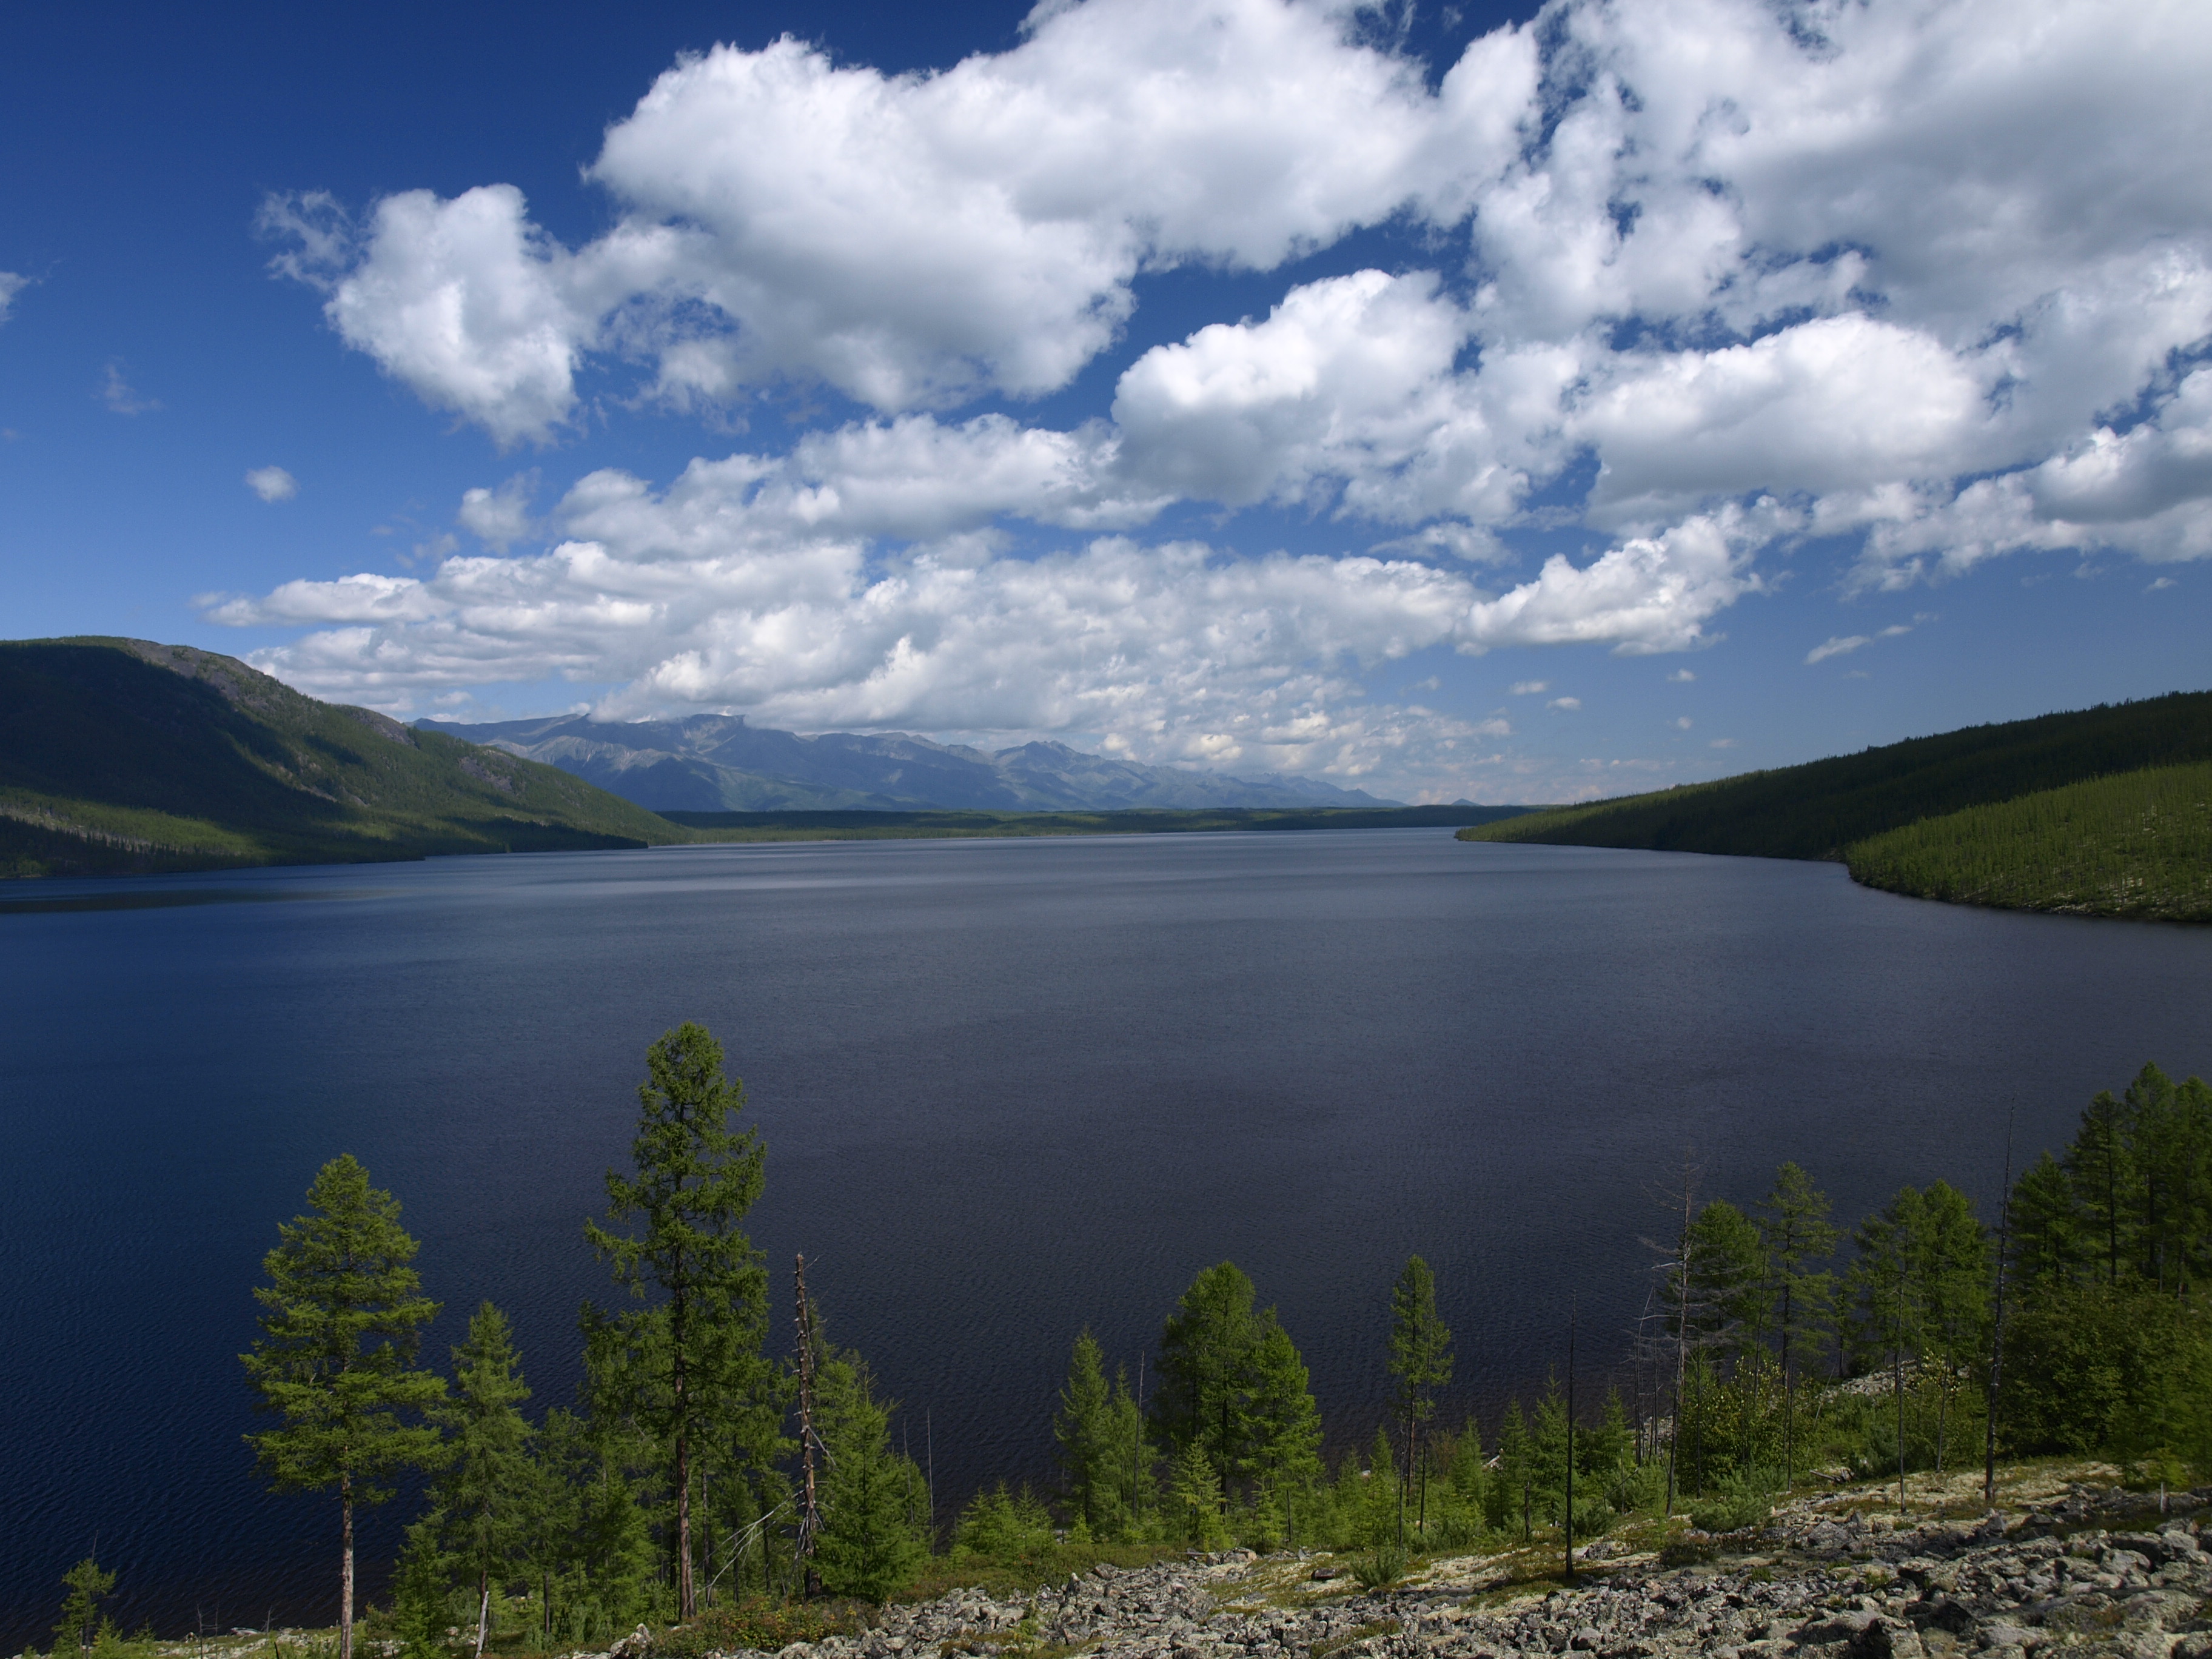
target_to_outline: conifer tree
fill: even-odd
[[[1076,1339],[1054,1425],[1073,1518],[1079,1520],[1095,1539],[1116,1535],[1124,1522],[1117,1497],[1123,1480],[1121,1448],[1115,1443],[1113,1404],[1100,1346],[1086,1328]]]
[[[1226,1261],[1199,1273],[1163,1328],[1159,1363],[1161,1385],[1156,1397],[1155,1419],[1162,1440],[1178,1456],[1194,1443],[1214,1470],[1218,1486],[1225,1492],[1239,1472],[1245,1437],[1244,1407],[1248,1364],[1261,1333],[1252,1280]]]
[[[1484,1458],[1477,1420],[1470,1414],[1455,1442],[1448,1467],[1449,1476],[1455,1495],[1465,1511],[1479,1520],[1487,1520],[1491,1474]]]
[[[62,1579],[65,1593],[61,1615],[53,1633],[53,1659],[61,1659],[65,1648],[88,1652],[99,1644],[103,1635],[112,1635],[113,1627],[102,1613],[101,1604],[115,1588],[116,1573],[101,1569],[94,1558],[88,1557],[69,1571]]]
[[[1914,1241],[1913,1273],[1926,1353],[1936,1363],[1939,1397],[1935,1467],[1939,1478],[1943,1470],[1950,1412],[1960,1374],[1984,1350],[1987,1332],[1991,1266],[1990,1240],[1965,1194],[1939,1179],[1923,1190]]]
[[[1790,1161],[1780,1167],[1772,1189],[1760,1205],[1759,1229],[1767,1265],[1765,1293],[1778,1346],[1784,1387],[1784,1454],[1785,1489],[1794,1485],[1795,1367],[1816,1342],[1832,1312],[1834,1293],[1833,1273],[1814,1267],[1832,1255],[1839,1235],[1828,1219],[1831,1204],[1799,1165]]]
[[[817,1374],[823,1437],[830,1458],[822,1502],[823,1521],[814,1558],[824,1587],[830,1593],[883,1602],[910,1583],[927,1552],[909,1515],[910,1500],[919,1476],[909,1462],[893,1451],[889,1436],[892,1404],[875,1400],[872,1379],[856,1355],[835,1353],[823,1363]]]
[[[2087,1224],[2085,1230],[2095,1242],[2108,1285],[2118,1284],[2123,1256],[2122,1243],[2134,1176],[2127,1109],[2107,1091],[2099,1092],[2083,1115],[2077,1134],[2065,1161]]]
[[[1319,1454],[1322,1431],[1318,1410],[1310,1388],[1310,1373],[1290,1338],[1270,1311],[1249,1361],[1249,1419],[1252,1426],[1250,1468],[1260,1487],[1279,1506],[1290,1545],[1296,1547],[1298,1507],[1322,1471]]]
[[[1509,1401],[1501,1421],[1498,1480],[1493,1489],[1508,1519],[1517,1509],[1524,1540],[1532,1535],[1534,1467],[1528,1427],[1517,1399]]]
[[[1686,1250],[1686,1292],[1690,1299],[1688,1330],[1705,1345],[1728,1355],[1741,1347],[1746,1340],[1764,1331],[1769,1318],[1766,1291],[1768,1268],[1765,1247],[1758,1227],[1733,1204],[1717,1198],[1703,1206],[1691,1226]]]
[[[444,1383],[413,1364],[422,1328],[440,1308],[422,1295],[412,1262],[419,1246],[398,1224],[399,1206],[389,1194],[370,1188],[366,1170],[348,1153],[325,1164],[307,1192],[311,1211],[279,1228],[280,1243],[264,1261],[270,1284],[257,1289],[262,1337],[241,1359],[260,1397],[257,1407],[282,1418],[280,1426],[246,1437],[264,1474],[279,1490],[337,1489],[340,1503],[342,1550],[338,1659],[352,1659],[355,1508],[388,1498],[391,1488],[379,1484],[402,1468],[428,1467],[439,1455],[435,1426],[409,1420],[443,1399]]]
[[[2087,1269],[2092,1254],[2084,1236],[2084,1220],[2069,1172],[2045,1150],[2014,1185],[2011,1203],[2014,1270],[2026,1288],[2048,1283],[2075,1283]]]
[[[1203,1548],[1215,1541],[1219,1531],[1224,1498],[1221,1485],[1200,1439],[1189,1438],[1173,1460],[1170,1479],[1170,1502],[1187,1542]]]
[[[1434,1411],[1435,1391],[1449,1382],[1452,1364],[1450,1334],[1436,1312],[1434,1275],[1424,1260],[1417,1255],[1409,1257],[1393,1288],[1389,1369],[1395,1382],[1394,1407],[1402,1426],[1407,1454],[1398,1495],[1398,1542],[1403,1544],[1407,1486],[1420,1476],[1419,1436],[1421,1425]],[[1419,1524],[1425,1528],[1425,1480],[1422,1480]]]
[[[432,1415],[445,1433],[448,1462],[437,1484],[434,1500],[442,1512],[441,1540],[448,1558],[471,1579],[479,1607],[476,1652],[480,1659],[490,1630],[492,1595],[504,1573],[520,1558],[527,1535],[534,1480],[527,1450],[532,1431],[516,1407],[531,1395],[520,1373],[507,1320],[487,1300],[471,1319],[465,1342],[453,1349],[453,1395]]]
[[[606,1178],[611,1222],[640,1222],[641,1233],[618,1231],[586,1221],[586,1237],[634,1297],[658,1290],[665,1299],[648,1309],[611,1316],[586,1304],[583,1321],[588,1346],[599,1356],[603,1374],[665,1451],[675,1514],[673,1547],[677,1612],[682,1620],[696,1616],[691,1520],[695,1448],[716,1413],[772,1385],[761,1352],[767,1325],[767,1279],[761,1259],[739,1224],[763,1188],[764,1151],[752,1130],[733,1131],[729,1120],[744,1105],[743,1085],[725,1079],[722,1048],[702,1027],[688,1022],[659,1038],[647,1052],[647,1078],[639,1087],[640,1124],[633,1146],[634,1176],[610,1170]]]

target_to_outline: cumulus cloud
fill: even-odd
[[[9,319],[15,299],[21,291],[30,284],[31,279],[18,273],[0,270],[0,324],[4,324]]]
[[[501,553],[529,534],[533,527],[529,507],[540,480],[534,471],[514,475],[495,489],[477,486],[465,490],[457,516],[459,522],[488,547]]]
[[[608,133],[588,174],[612,210],[605,234],[574,247],[547,235],[511,185],[390,195],[358,215],[311,192],[264,208],[281,273],[316,284],[337,334],[422,397],[511,446],[575,433],[592,374],[679,409],[815,382],[873,412],[805,432],[781,452],[698,459],[665,489],[604,470],[583,477],[543,525],[507,488],[471,491],[460,516],[489,556],[447,559],[405,598],[365,579],[224,602],[230,613],[329,623],[283,663],[352,696],[526,672],[629,682],[621,706],[739,706],[789,721],[1106,731],[1153,754],[1305,753],[1285,720],[1344,721],[1364,665],[1409,650],[1591,644],[1635,653],[1699,648],[1781,544],[1848,538],[1861,589],[1942,581],[2014,550],[2107,550],[2165,562],[2212,556],[2212,15],[2185,0],[1553,0],[1537,25],[1492,32],[1449,65],[1425,65],[1357,39],[1340,9],[1304,0],[1086,0],[1039,6],[1016,46],[930,74],[890,76],[791,40],[682,59]],[[961,404],[1054,392],[1113,347],[1155,272],[1174,266],[1263,272],[1385,222],[1419,260],[1288,286],[1261,314],[1221,318],[1123,363],[1097,417],[1056,428]],[[1311,562],[1129,538],[1180,502],[1301,511],[1368,550]],[[1595,531],[1598,553],[1516,568],[1528,530]],[[1868,631],[1814,647],[1812,664],[1882,637]],[[539,532],[566,541],[532,560],[503,556]]]
[[[251,470],[244,475],[244,483],[263,502],[274,503],[291,499],[297,495],[297,480],[284,468],[272,465]]]
[[[1549,682],[1543,680],[1523,680],[1513,684],[1510,688],[1510,694],[1516,696],[1540,694],[1549,689]]]
[[[1697,632],[1646,591],[1652,581],[1702,615],[1744,591],[1728,525],[1705,522],[1690,532],[1609,549],[1582,568],[1556,558],[1533,579],[1492,595],[1458,568],[1367,556],[1232,557],[1193,541],[1152,545],[1109,534],[1037,556],[1016,556],[970,533],[887,550],[854,528],[868,512],[741,456],[692,468],[665,491],[611,470],[583,478],[553,511],[563,538],[544,553],[447,556],[426,577],[364,574],[203,601],[210,620],[237,625],[303,625],[315,631],[255,659],[303,689],[394,705],[457,687],[556,676],[624,682],[602,710],[614,715],[682,708],[740,708],[767,722],[799,727],[1101,732],[1144,757],[1364,775],[1385,764],[1400,775],[1447,763],[1462,746],[1510,733],[1502,720],[1471,724],[1367,698],[1362,677],[1375,666],[1439,646],[1468,653],[1571,635],[1644,650]]]
[[[1583,706],[1580,699],[1571,696],[1563,696],[1551,701],[1547,706],[1552,708],[1566,712],[1573,712],[1580,709]]]

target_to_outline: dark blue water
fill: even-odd
[[[941,1497],[1049,1470],[1051,1401],[1079,1326],[1131,1364],[1196,1270],[1231,1257],[1279,1308],[1340,1440],[1372,1433],[1389,1280],[1408,1251],[1429,1257],[1458,1344],[1455,1410],[1531,1383],[1557,1358],[1565,1291],[1577,1290],[1585,1333],[1621,1332],[1641,1304],[1662,1194],[1693,1155],[1708,1191],[1749,1200],[1794,1157],[1856,1218],[1903,1182],[1945,1176],[1986,1199],[1996,1187],[2010,1109],[2025,1152],[2063,1137],[2087,1097],[2154,1059],[2179,1073],[2212,1068],[2212,932],[1973,912],[1864,892],[1832,866],[1456,843],[1422,831],[784,846],[484,859],[0,890],[0,1652],[52,1624],[61,1572],[92,1549],[123,1574],[125,1617],[173,1628],[331,1618],[334,1517],[326,1499],[266,1496],[240,1437],[252,1425],[237,1355],[251,1343],[259,1262],[325,1159],[350,1150],[404,1202],[428,1290],[446,1302],[439,1356],[482,1297],[510,1310],[540,1406],[573,1397],[578,1302],[611,1289],[580,1235],[609,1164],[626,1159],[646,1044],[689,1018],[722,1037],[769,1149],[768,1191],[751,1221],[781,1287],[799,1248],[838,1340],[866,1352],[933,1446]],[[374,1586],[403,1515],[383,1510],[364,1543]],[[63,909],[53,902],[152,892],[161,905]]]

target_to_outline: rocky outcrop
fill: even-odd
[[[1060,1659],[1080,1652],[1109,1659],[2055,1659],[2061,1651],[2128,1659],[2212,1659],[2212,1564],[2194,1521],[2175,1516],[2149,1525],[2100,1526],[2110,1510],[2139,1510],[2140,1497],[2075,1493],[2025,1514],[1899,1528],[1864,1514],[1796,1513],[1759,1534],[1692,1543],[1716,1559],[1669,1567],[1648,1556],[1591,1566],[1577,1586],[1516,1594],[1512,1583],[1476,1571],[1461,1583],[1346,1595],[1294,1558],[1219,1557],[1123,1571],[1104,1565],[1018,1601],[962,1591],[923,1605],[887,1607],[871,1630],[784,1650],[779,1659]]]

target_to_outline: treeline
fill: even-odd
[[[505,1631],[527,1650],[599,1644],[642,1622],[685,1624],[669,1652],[778,1645],[820,1631],[837,1598],[877,1602],[950,1575],[1040,1579],[1099,1558],[1227,1544],[1351,1550],[1362,1582],[1387,1583],[1422,1553],[1587,1539],[1638,1515],[1728,1530],[1762,1521],[1774,1498],[1814,1470],[1893,1480],[1902,1506],[1913,1474],[2050,1452],[2112,1455],[2140,1484],[2184,1483],[2212,1468],[2212,1089],[2146,1067],[2121,1095],[2099,1094],[2063,1152],[2041,1156],[2012,1186],[1991,1228],[1948,1182],[1905,1188],[1846,1234],[1808,1173],[1786,1164],[1756,1202],[1700,1197],[1686,1171],[1632,1340],[1591,1390],[1573,1369],[1488,1420],[1438,1419],[1455,1359],[1427,1263],[1411,1257],[1389,1290],[1389,1413],[1370,1443],[1324,1460],[1322,1417],[1292,1336],[1232,1262],[1200,1272],[1164,1322],[1155,1364],[1113,1375],[1088,1330],[1077,1334],[1052,1421],[1061,1477],[1048,1492],[1000,1485],[972,1497],[947,1526],[864,1358],[832,1341],[798,1267],[790,1303],[795,1354],[770,1359],[771,1279],[741,1224],[763,1188],[765,1156],[710,1035],[686,1024],[650,1048],[630,1170],[608,1173],[609,1212],[585,1229],[625,1299],[583,1308],[584,1375],[576,1405],[538,1415],[504,1315],[483,1304],[444,1376],[420,1364],[419,1335],[440,1309],[423,1295],[398,1205],[350,1156],[326,1164],[266,1260],[259,1339],[243,1361],[269,1425],[248,1439],[271,1486],[336,1498],[340,1659],[355,1641],[353,1516],[418,1475],[424,1506],[410,1524],[377,1633],[408,1659],[447,1659]],[[100,1610],[114,1577],[89,1559],[71,1571],[55,1650],[122,1649]]]
[[[2212,692],[2186,693],[1952,732],[1789,768],[1536,813],[1462,831],[1461,839],[1639,848],[1834,860],[1852,845],[1923,820],[2124,772],[2212,762]]]

